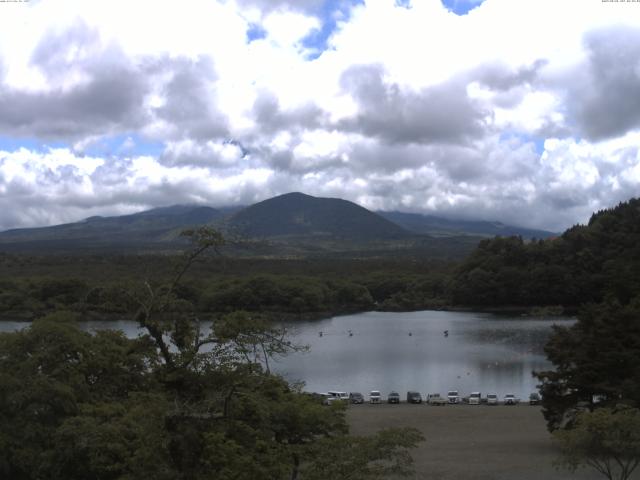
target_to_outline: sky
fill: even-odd
[[[581,0],[211,0],[152,1],[34,0],[0,2],[0,230],[71,222],[95,215],[120,215],[171,204],[246,205],[291,191],[350,200],[373,210],[396,210],[465,219],[482,219],[556,231],[587,221],[591,213],[638,195],[640,185],[640,2]]]

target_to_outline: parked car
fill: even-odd
[[[336,399],[341,401],[345,401],[345,402],[349,400],[349,394],[345,392],[337,391],[328,391],[329,395],[336,398]]]
[[[381,395],[380,391],[374,390],[370,392],[369,397],[369,401],[371,404],[375,404],[380,403],[381,399]]]
[[[349,399],[350,403],[355,404],[360,404],[364,403],[364,397],[361,393],[357,392],[351,392],[349,395]]]
[[[481,393],[479,392],[472,392],[469,396],[468,400],[468,404],[471,405],[480,405],[481,401]]]
[[[452,390],[447,393],[447,398],[449,403],[452,404],[458,404],[460,401],[459,391]]]
[[[407,393],[407,403],[418,403],[418,404],[422,403],[422,397],[420,393],[415,391],[410,391],[408,392]]]
[[[498,405],[499,401],[498,400],[498,395],[494,393],[491,393],[487,394],[487,405]]]
[[[323,405],[330,405],[334,402],[338,400],[337,398],[333,396],[328,393],[322,393],[318,394],[321,399],[322,406]]]
[[[389,393],[387,400],[388,403],[393,404],[391,403],[399,404],[400,402],[400,397],[399,393],[393,391]]]
[[[514,394],[506,394],[504,398],[504,404],[507,405],[516,405],[518,402],[519,404],[519,399],[516,398]]]
[[[427,401],[429,405],[439,406],[443,406],[447,404],[448,400],[442,397],[441,397],[439,393],[434,393],[432,394],[428,394]]]
[[[532,405],[537,405],[540,403],[541,399],[539,393],[535,392],[533,393],[531,393],[529,397],[529,404]]]

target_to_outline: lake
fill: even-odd
[[[575,320],[568,318],[547,319],[464,312],[423,311],[405,313],[373,312],[336,317],[321,321],[288,324],[296,341],[311,346],[308,353],[295,354],[280,360],[275,368],[291,380],[304,380],[308,391],[324,392],[328,390],[359,391],[366,394],[373,389],[381,390],[385,395],[392,390],[398,391],[403,398],[408,390],[419,390],[422,394],[438,392],[444,395],[449,390],[458,390],[463,396],[475,391],[498,393],[501,399],[508,392],[525,399],[536,389],[537,382],[531,371],[551,368],[544,354],[543,348],[551,332],[552,324],[571,325]]]
[[[463,396],[475,391],[498,393],[501,399],[506,393],[513,393],[523,399],[536,389],[537,380],[532,377],[532,371],[551,368],[542,350],[554,324],[571,325],[575,320],[568,318],[537,318],[466,312],[423,311],[419,312],[371,312],[335,317],[318,321],[287,323],[293,342],[310,346],[309,352],[297,353],[276,360],[271,367],[292,381],[304,380],[308,391],[324,392],[330,390],[359,391],[365,394],[374,389],[381,390],[384,395],[395,389],[403,398],[408,390],[417,390],[423,394],[437,392],[445,395],[448,390],[457,389]],[[82,327],[87,330],[110,328],[122,329],[128,336],[136,336],[139,332],[135,323],[130,321],[106,322],[83,322]],[[25,322],[0,322],[0,330],[7,331],[24,328]]]

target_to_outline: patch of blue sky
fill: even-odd
[[[328,40],[337,27],[339,22],[348,20],[352,8],[357,5],[364,4],[364,0],[325,0],[317,13],[321,22],[321,28],[314,30],[302,40],[302,46],[308,49],[310,53],[306,59],[311,60],[319,57],[324,51],[328,49]]]
[[[86,155],[101,157],[124,156],[148,156],[157,157],[163,152],[165,147],[162,142],[152,141],[133,133],[128,133],[101,138],[90,144],[83,150]]]
[[[537,154],[540,155],[544,152],[545,148],[544,147],[545,138],[531,135],[525,133],[517,132],[505,132],[500,135],[500,141],[504,141],[515,140],[522,144],[530,143],[534,145],[534,148]]]
[[[29,138],[19,138],[0,136],[0,151],[14,152],[24,148],[30,151],[41,153],[47,153],[50,149],[61,148],[67,148],[70,146],[64,142],[48,141],[42,141],[41,139]]]
[[[449,10],[456,14],[461,16],[466,14],[483,3],[485,0],[442,0],[443,5]]]
[[[266,30],[258,24],[250,24],[247,33],[247,38],[249,43],[253,41],[262,39],[266,38],[267,34]]]
[[[412,0],[396,0],[395,3],[398,6],[405,7],[403,8],[408,8],[411,6]]]

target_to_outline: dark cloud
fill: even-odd
[[[544,59],[539,59],[528,66],[523,66],[517,69],[512,69],[506,66],[498,64],[489,65],[485,65],[477,69],[473,74],[478,81],[492,90],[506,91],[526,84],[532,84],[538,76],[540,69],[547,65],[548,61]]]
[[[573,114],[582,133],[591,140],[600,140],[622,135],[631,130],[640,127],[640,29],[620,26],[590,32],[585,38],[585,45],[589,53],[588,62],[584,69],[577,71],[574,78],[570,79],[575,84],[566,86],[569,92],[569,109]]]
[[[39,69],[53,88],[45,93],[6,87],[0,91],[0,127],[5,134],[21,136],[74,140],[88,135],[140,128],[147,120],[143,107],[143,100],[148,87],[146,77],[134,67],[116,47],[98,49],[99,38],[96,33],[80,23],[62,32],[50,32],[43,36],[31,59],[32,65]],[[65,78],[74,74],[84,78],[72,88],[61,83]]]
[[[172,142],[168,143],[165,149],[159,157],[159,163],[166,166],[178,166],[183,165],[200,166],[204,166],[208,168],[226,168],[237,163],[245,155],[241,145],[238,145],[231,142],[215,142],[211,141],[203,142],[196,142],[189,140],[178,142]]]
[[[216,76],[212,61],[207,56],[194,59],[161,57],[128,58],[115,44],[103,45],[96,31],[79,22],[62,31],[49,32],[43,36],[30,59],[31,65],[39,69],[51,87],[45,91],[34,91],[26,89],[5,87],[0,90],[0,130],[9,135],[73,141],[91,136],[101,136],[139,130],[159,120],[169,127],[171,138],[192,138],[198,140],[226,137],[228,129],[226,117],[216,107]],[[159,94],[163,101],[163,106],[153,109],[146,102],[151,93]],[[75,77],[81,79],[76,85],[68,85],[68,80]]]
[[[4,89],[0,95],[0,126],[4,132],[19,136],[61,139],[75,139],[88,135],[135,129],[144,125],[145,115],[141,108],[141,97],[145,90],[144,80],[123,65],[106,71],[99,77],[94,78],[87,83],[70,90],[58,89],[44,93],[35,93],[20,91],[13,89]]]
[[[260,159],[263,165],[279,172],[286,172],[291,174],[300,175],[308,173],[316,173],[324,171],[333,171],[335,168],[344,166],[345,162],[338,156],[334,155],[315,155],[313,156],[305,155],[295,151],[295,147],[300,144],[300,139],[296,139],[291,148],[281,149],[266,145],[257,145],[252,151],[251,156],[255,159]]]
[[[358,104],[360,111],[356,117],[343,121],[340,126],[345,129],[380,138],[392,143],[462,143],[482,135],[486,128],[485,119],[488,114],[466,94],[466,83],[454,80],[415,92],[405,90],[396,84],[385,82],[383,69],[376,65],[350,67],[341,78],[341,87],[352,96]]]
[[[312,103],[307,104],[292,110],[283,110],[281,107],[277,98],[273,93],[266,91],[260,91],[255,101],[252,110],[256,121],[259,125],[262,133],[273,133],[284,129],[293,130],[307,129],[309,130],[319,128],[327,123],[326,119],[327,115],[323,110],[316,105]]]
[[[161,119],[172,125],[176,131],[176,138],[191,138],[200,140],[225,137],[228,133],[228,127],[226,117],[216,108],[216,89],[215,82],[217,78],[212,61],[207,57],[200,57],[194,60],[184,58],[172,59],[163,59],[152,66],[151,71],[159,73],[171,72],[171,78],[164,86],[161,93],[165,100],[164,106],[155,109],[155,114]]]

